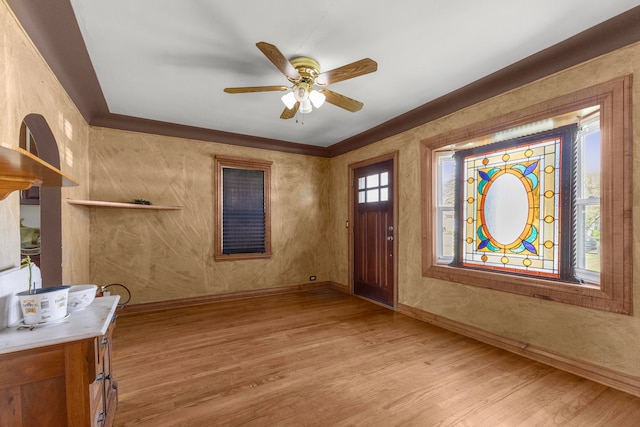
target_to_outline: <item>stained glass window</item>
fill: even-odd
[[[456,172],[455,216],[456,234],[453,240],[455,252],[451,262],[455,265],[571,280],[575,277],[573,260],[575,250],[572,241],[575,232],[573,224],[575,192],[572,178],[574,165],[572,149],[575,144],[577,126],[571,125],[553,130],[515,139],[455,152],[449,161]]]
[[[560,210],[559,195],[561,190],[559,185],[560,167],[560,137],[521,146],[470,156],[463,158],[464,206],[464,240],[463,263],[558,277],[559,224]]]

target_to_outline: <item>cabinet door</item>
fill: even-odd
[[[93,340],[94,369],[90,369],[90,375],[92,375],[92,381],[89,387],[91,411],[91,427],[102,427],[105,416],[104,391],[104,371],[101,354],[103,337],[98,337]]]
[[[114,421],[117,404],[117,386],[114,379],[114,375],[111,364],[112,348],[112,342],[113,332],[115,328],[115,324],[116,316],[114,315],[105,337],[106,337],[104,351],[102,354],[102,364],[104,372],[104,380],[103,384],[104,388],[104,398],[105,414],[106,416],[104,425],[110,427]]]
[[[111,369],[111,343],[113,331],[115,324],[115,315],[105,335],[98,337],[94,340],[95,356],[95,378],[90,386],[91,400],[91,412],[92,426],[97,427],[111,426],[114,419],[117,399]]]
[[[54,346],[44,349],[30,350],[0,355],[0,426],[24,427],[35,426],[62,426],[67,425],[68,416],[66,411],[65,392],[65,367],[64,348],[60,346]]]
[[[94,427],[103,427],[106,416],[103,388],[102,382],[97,381],[90,386],[91,393],[92,397],[91,415],[92,425]]]

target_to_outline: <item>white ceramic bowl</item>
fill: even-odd
[[[81,310],[85,308],[90,305],[93,301],[96,295],[97,289],[97,285],[72,285],[69,290],[67,307],[69,312]]]

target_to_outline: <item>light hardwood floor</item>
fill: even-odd
[[[640,399],[550,367],[441,329],[331,289],[317,289],[298,293],[241,300],[120,317],[114,336],[113,368],[118,383],[120,399],[115,426],[546,426],[640,426]]]

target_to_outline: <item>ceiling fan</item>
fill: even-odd
[[[312,58],[302,56],[293,58],[289,61],[276,46],[265,42],[257,42],[257,46],[262,52],[287,78],[294,85],[290,86],[265,86],[225,88],[224,92],[233,94],[238,93],[277,91],[289,91],[282,98],[285,108],[280,118],[289,119],[295,116],[297,112],[306,113],[311,112],[313,107],[319,108],[325,101],[352,112],[358,111],[363,108],[363,103],[325,88],[315,89],[314,85],[321,87],[377,71],[377,63],[369,58],[363,59],[326,72],[320,72],[320,64]]]

